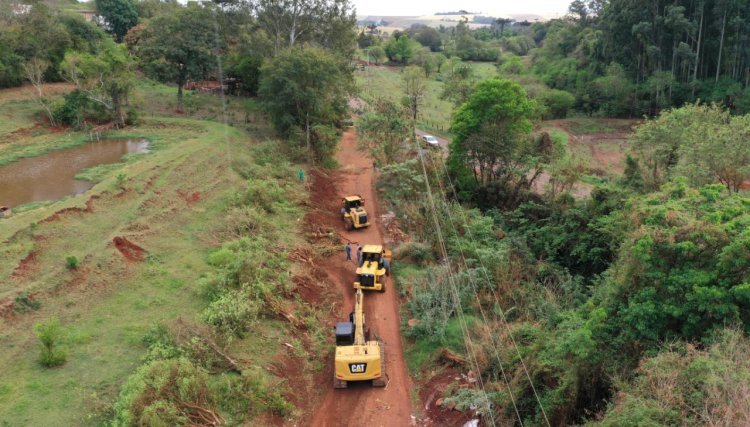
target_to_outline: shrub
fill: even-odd
[[[158,360],[142,366],[126,382],[115,405],[115,415],[112,425],[116,427],[125,427],[146,425],[153,426],[186,425],[217,425],[224,424],[224,420],[217,410],[217,397],[208,385],[208,373],[186,359]]]
[[[203,316],[204,320],[218,331],[228,337],[242,337],[256,319],[260,311],[259,305],[253,301],[249,300],[243,292],[239,291],[230,291],[224,293],[211,303],[203,312]]]
[[[15,310],[22,313],[30,311],[38,310],[41,306],[40,302],[34,299],[32,295],[26,292],[23,292],[15,297],[15,301],[14,306]]]
[[[563,90],[551,89],[543,92],[541,95],[541,100],[547,108],[547,119],[562,119],[566,117],[570,109],[572,109],[575,103],[575,97],[570,93]]]
[[[64,96],[62,104],[58,105],[53,112],[53,116],[56,122],[69,125],[77,129],[85,128],[86,122],[103,122],[112,119],[111,115],[102,104],[94,102],[83,92],[79,90],[74,90]]]
[[[138,125],[140,120],[140,116],[137,110],[131,108],[127,110],[125,120],[125,124],[129,126],[133,126]]]
[[[293,413],[294,407],[282,395],[280,387],[270,385],[264,376],[264,372],[248,372],[239,377],[235,376],[226,377],[218,384],[217,392],[221,399],[223,407],[233,414],[237,414],[238,418],[252,414],[269,411],[280,417],[285,418]]]
[[[409,259],[419,265],[424,265],[427,261],[435,258],[435,257],[431,249],[427,244],[420,242],[410,242],[400,245],[396,250],[395,257],[399,259]]]
[[[127,175],[123,173],[121,173],[116,175],[116,186],[119,188],[124,189],[124,184],[127,177]]]
[[[79,261],[77,257],[73,255],[71,255],[66,257],[66,267],[71,270],[76,270],[79,266]]]
[[[39,360],[42,365],[46,367],[53,367],[61,365],[65,363],[67,358],[66,352],[60,348],[60,342],[63,336],[64,332],[58,319],[53,318],[44,322],[34,324],[34,331],[41,344],[40,349],[40,356]]]

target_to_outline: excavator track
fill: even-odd
[[[387,368],[387,361],[386,363],[384,344],[381,340],[378,340],[380,348],[381,368],[381,375],[379,378],[372,380],[372,387],[385,387],[388,381]]]

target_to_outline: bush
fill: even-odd
[[[750,383],[750,359],[746,356],[750,350],[750,340],[740,331],[728,329],[718,333],[716,342],[706,349],[700,349],[690,344],[679,342],[668,347],[657,355],[643,360],[637,372],[638,376],[630,383],[622,381],[617,400],[597,426],[686,425],[703,425],[707,419],[716,425],[745,425],[750,413],[750,401],[747,397],[747,388]]]
[[[127,110],[125,120],[125,124],[129,126],[134,126],[139,124],[140,120],[140,116],[137,110],[131,108]]]
[[[430,247],[426,244],[421,242],[409,242],[401,245],[396,249],[395,256],[398,260],[409,259],[419,265],[424,265],[427,261],[436,259]]]
[[[223,418],[216,410],[218,401],[215,394],[209,386],[209,377],[206,371],[196,366],[187,359],[178,359],[174,360],[159,360],[141,366],[126,382],[115,405],[115,416],[111,424],[116,427],[144,426],[205,425],[212,422],[216,425],[224,424]]]
[[[39,360],[42,365],[46,367],[53,367],[61,365],[65,363],[67,359],[67,355],[65,351],[60,348],[60,342],[63,337],[64,332],[58,319],[52,318],[44,322],[34,324],[33,328],[36,335],[40,342],[40,356]]]
[[[15,297],[15,301],[14,306],[15,310],[22,313],[32,311],[38,310],[41,306],[40,302],[34,299],[32,295],[26,292],[23,292]]]
[[[66,257],[66,267],[71,270],[76,270],[79,266],[79,261],[77,257],[73,255],[71,255]]]
[[[71,126],[76,129],[83,129],[87,122],[105,122],[112,119],[111,114],[103,105],[94,102],[83,92],[79,90],[74,90],[64,96],[63,103],[57,106],[53,112],[53,116],[56,122]]]
[[[285,418],[291,415],[295,407],[284,398],[278,386],[272,386],[265,380],[263,371],[247,372],[240,377],[227,377],[218,384],[217,391],[221,399],[223,407],[233,414],[237,414],[239,418],[245,417],[249,414],[256,414],[262,412],[269,411],[280,417]]]
[[[259,56],[234,55],[227,59],[228,64],[226,73],[227,77],[236,79],[240,82],[238,88],[242,94],[253,96],[257,95],[259,86],[260,76],[260,68],[262,64],[262,58]]]
[[[230,291],[222,294],[207,307],[203,312],[203,317],[206,322],[226,337],[242,337],[252,324],[257,318],[260,311],[259,305],[254,301],[249,300],[243,292],[239,291]]]
[[[547,108],[547,113],[545,118],[550,119],[562,119],[567,117],[568,111],[573,108],[575,101],[575,97],[567,91],[554,89],[550,89],[542,93],[540,97],[542,102]]]

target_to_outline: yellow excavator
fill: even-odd
[[[343,198],[342,203],[342,218],[345,224],[345,229],[348,231],[361,228],[368,227],[370,224],[367,212],[364,208],[364,199],[358,195],[351,195]]]
[[[371,380],[374,387],[382,387],[386,386],[385,360],[383,346],[379,341],[370,341],[367,336],[363,303],[363,292],[357,288],[355,296],[356,300],[354,312],[350,314],[349,322],[340,322],[335,325],[336,337],[336,345],[334,379],[334,388],[346,388],[350,381],[366,381]]]
[[[354,289],[373,290],[381,292],[385,291],[385,276],[390,274],[391,252],[386,250],[380,245],[365,245],[362,249],[362,265],[356,269],[357,279],[353,284]]]

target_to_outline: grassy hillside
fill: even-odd
[[[112,417],[112,407],[125,380],[145,361],[155,360],[153,342],[145,339],[159,325],[173,332],[177,329],[212,340],[241,365],[243,373],[229,374],[220,369],[211,372],[212,387],[232,384],[248,375],[274,387],[283,403],[290,389],[286,364],[296,364],[294,386],[310,381],[312,371],[319,368],[310,355],[325,350],[326,339],[313,340],[320,345],[303,346],[299,340],[321,333],[318,309],[297,297],[294,275],[308,275],[304,268],[287,259],[289,252],[306,244],[297,231],[306,189],[296,179],[297,168],[287,162],[265,130],[264,119],[236,100],[230,102],[228,120],[236,127],[216,123],[224,117],[219,98],[192,96],[193,107],[187,116],[175,117],[171,112],[174,89],[149,83],[140,86],[132,102],[144,111],[140,125],[111,133],[109,137],[142,136],[152,141],[152,153],[130,157],[123,163],[88,171],[98,184],[85,194],[24,211],[2,221],[0,229],[0,282],[5,284],[0,292],[0,363],[7,368],[0,379],[0,418],[4,425],[96,425]],[[284,276],[265,286],[281,286],[270,303],[274,308],[264,307],[253,322],[253,333],[234,338],[206,331],[206,310],[212,300],[206,282],[218,269],[206,259],[222,245],[245,238],[264,250],[258,265],[270,260],[286,263]],[[84,134],[34,125],[38,108],[30,101],[16,100],[0,105],[0,112],[14,120],[3,121],[3,134],[14,134],[0,149],[0,163],[87,141]],[[33,324],[58,317],[65,332],[61,343],[67,352],[67,363],[57,368],[43,368],[38,362],[38,343],[32,328]],[[261,398],[256,401],[239,391],[234,394],[245,402],[221,401],[224,418],[238,422],[266,419],[269,406],[277,416],[294,417],[287,404],[271,404]],[[277,311],[287,309],[311,323],[305,332],[296,331]],[[79,268],[67,268],[66,257],[77,257]]]

